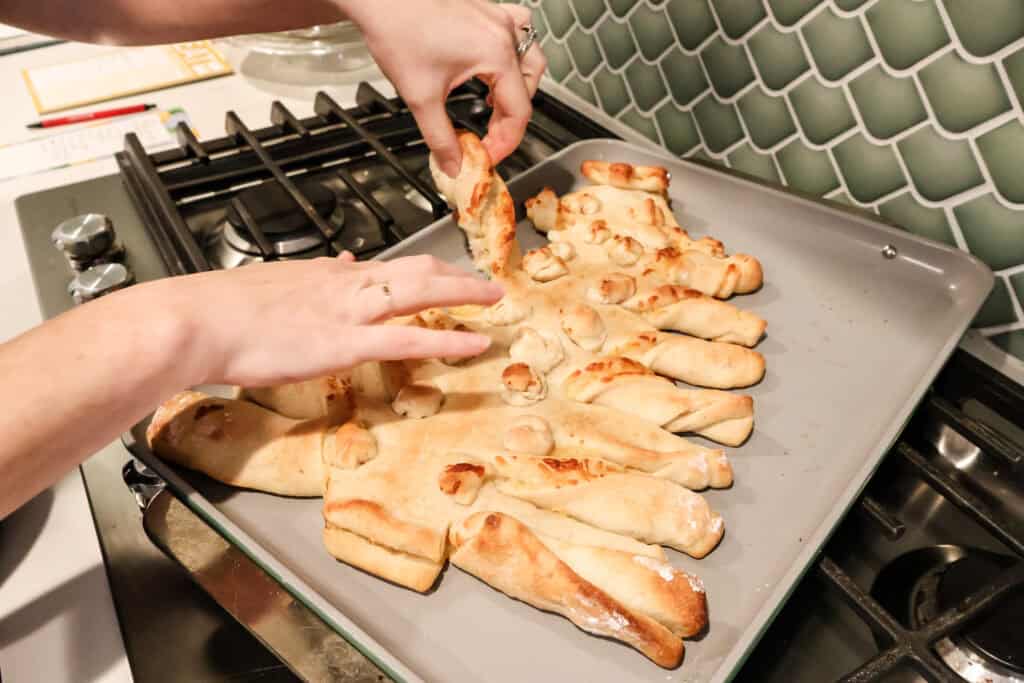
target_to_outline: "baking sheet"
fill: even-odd
[[[733,488],[704,494],[727,521],[722,545],[702,561],[668,550],[672,563],[701,577],[707,588],[711,626],[701,639],[687,642],[686,660],[678,670],[665,671],[625,645],[587,635],[565,620],[512,600],[451,566],[431,593],[423,597],[337,562],[322,549],[320,500],[295,500],[230,489],[199,475],[165,466],[139,443],[131,446],[136,454],[161,473],[184,500],[397,678],[454,681],[584,680],[589,681],[724,681],[731,677],[879,463],[993,286],[992,272],[969,255],[861,217],[699,165],[679,161],[627,143],[605,140],[577,142],[509,183],[516,205],[548,185],[561,194],[581,186],[577,168],[585,158],[667,166],[672,174],[671,197],[677,218],[696,236],[707,233],[724,241],[728,250],[756,255],[764,266],[766,284],[759,292],[733,300],[769,320],[768,334],[758,348],[768,361],[766,379],[748,391],[755,399],[755,432],[744,446],[729,451],[736,476]],[[449,217],[380,255],[382,259],[426,252],[470,268],[462,236]],[[518,234],[525,249],[545,241],[523,220]],[[890,244],[899,254],[890,260],[881,253]]]

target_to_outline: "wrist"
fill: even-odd
[[[137,285],[123,292],[124,296],[134,298],[127,306],[142,329],[153,365],[153,373],[174,392],[205,383],[212,372],[212,360],[216,354],[207,353],[209,347],[202,338],[207,327],[200,319],[203,306],[184,294],[182,278],[175,277]]]

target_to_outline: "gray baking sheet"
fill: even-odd
[[[711,624],[704,637],[688,642],[684,664],[672,672],[660,668],[629,647],[583,633],[566,620],[512,600],[451,566],[428,596],[410,592],[333,560],[322,547],[320,501],[289,499],[230,489],[201,476],[165,466],[138,442],[131,447],[190,505],[395,677],[410,680],[516,682],[538,680],[608,681],[724,681],[733,674],[885,454],[993,286],[992,272],[971,256],[859,216],[727,174],[617,141],[577,142],[514,179],[509,185],[521,213],[521,202],[548,185],[561,194],[581,186],[578,169],[585,158],[667,166],[673,175],[670,193],[677,219],[695,235],[710,234],[725,242],[727,249],[756,255],[764,265],[766,285],[756,293],[733,300],[769,320],[767,336],[758,347],[768,362],[766,379],[747,391],[755,397],[755,432],[746,445],[729,451],[736,476],[733,488],[705,493],[727,523],[722,545],[701,561],[668,550],[672,563],[701,577],[707,588]],[[462,234],[448,217],[382,254],[382,259],[427,252],[470,269]],[[544,240],[523,220],[518,235],[527,249]],[[887,244],[897,249],[895,259],[882,256]]]

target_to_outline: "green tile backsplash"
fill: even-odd
[[[911,232],[971,251],[998,272],[996,287],[974,323],[998,345],[1024,360],[1024,171],[1024,0],[519,0],[532,9],[549,63],[549,77],[637,132],[681,156],[708,160],[767,180],[875,212]]]

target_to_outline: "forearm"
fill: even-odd
[[[165,397],[198,381],[201,372],[191,355],[192,337],[180,316],[160,310],[154,291],[165,284],[138,286],[75,309],[0,346],[0,519],[56,481],[69,470],[114,439],[156,407]]]
[[[170,2],[160,0],[0,0],[0,21],[32,31],[83,42],[126,45],[159,44],[258,32],[286,30],[340,21],[346,18],[351,0],[179,0]]]

